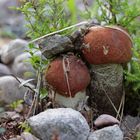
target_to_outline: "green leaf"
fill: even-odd
[[[44,99],[43,98],[47,97],[48,93],[47,89],[43,88],[40,90],[40,99]]]
[[[25,132],[31,132],[31,128],[27,122],[28,121],[23,121],[25,122],[21,122],[21,125],[20,123],[19,128],[23,128],[21,129]]]
[[[71,15],[71,19],[73,23],[76,23],[77,19],[77,11],[76,4],[75,0],[67,0],[68,7],[70,11]]]
[[[10,107],[14,109],[18,107],[18,106],[24,102],[23,100],[19,100],[12,102],[10,105]]]

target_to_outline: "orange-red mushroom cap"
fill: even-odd
[[[117,27],[107,27],[95,26],[90,28],[88,33],[84,36],[83,41],[85,47],[83,47],[82,51],[87,61],[91,64],[100,64],[115,63],[117,64],[129,62],[132,56],[132,43],[131,39],[129,35],[126,31],[121,28]]]
[[[73,55],[68,55],[65,59],[62,57],[60,57],[56,59],[51,62],[49,67],[45,74],[45,78],[48,84],[50,85],[60,94],[67,97],[70,97],[68,88],[68,84],[69,84],[70,88],[71,96],[74,97],[76,93],[80,91],[85,90],[88,85],[90,82],[90,75],[88,69],[81,59],[80,59]],[[65,65],[68,69],[67,74],[67,80],[66,77],[66,70],[63,63],[65,63]],[[66,60],[67,58],[67,61],[64,60]],[[68,82],[67,81],[68,78]]]

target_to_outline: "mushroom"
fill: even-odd
[[[122,28],[115,26],[109,27],[111,26],[95,26],[90,28],[89,27],[89,32],[84,36],[83,41],[84,47],[82,48],[82,52],[85,58],[91,65],[91,75],[90,94],[89,98],[90,102],[90,105],[95,107],[95,102],[97,105],[97,109],[99,110],[100,114],[104,114],[104,113],[113,115],[115,116],[116,115],[116,111],[119,107],[121,101],[123,90],[123,68],[121,64],[123,64],[129,62],[132,56],[132,43],[130,35]]]
[[[81,59],[80,59],[72,54],[67,54],[69,55],[64,55],[63,57],[59,57],[52,61],[49,66],[45,73],[45,79],[47,83],[53,87],[54,91],[56,91],[55,100],[58,103],[66,107],[70,107],[75,108],[78,104],[78,102],[84,100],[86,96],[86,88],[90,82],[90,75],[88,69]]]
[[[129,35],[126,31],[121,28],[113,26],[114,27],[108,27],[110,26],[104,27],[99,26],[95,26],[90,28],[88,33],[84,36],[84,42],[85,46],[82,51],[87,61],[91,64],[105,64],[112,63],[119,64],[129,62],[132,56],[132,50],[131,52],[132,44],[131,38]]]
[[[98,128],[102,128],[107,126],[111,126],[117,124],[119,125],[120,123],[117,119],[110,115],[106,114],[104,114],[100,115],[94,122],[94,125]]]

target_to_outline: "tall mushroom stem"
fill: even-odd
[[[89,89],[90,93],[89,91],[89,105],[90,103],[91,107],[95,107],[95,103],[97,105],[97,109],[101,115],[102,113],[109,114],[115,116],[117,115],[117,111],[119,107],[123,93],[123,69],[121,65],[122,64],[103,64],[101,65],[91,65],[91,83]]]

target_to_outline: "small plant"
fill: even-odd
[[[74,15],[76,13],[73,13],[72,17],[72,20],[71,19],[70,21],[68,17],[69,17],[68,13],[66,12],[66,8],[63,7],[66,7],[68,5],[70,6],[69,10],[73,11],[74,9],[75,10],[73,6],[74,6],[74,1],[72,0],[68,0],[67,2],[64,0],[42,0],[34,1],[36,0],[26,1],[21,7],[17,8],[16,9],[22,12],[24,15],[27,22],[26,26],[28,29],[27,35],[32,39],[34,39],[41,36],[46,34],[63,28],[68,26],[76,19]]]
[[[13,109],[15,109],[25,101],[21,100],[16,100],[18,101],[14,101],[14,102],[10,104],[10,107]]]
[[[26,121],[22,122],[21,122],[19,126],[20,129],[22,129],[22,131],[27,132],[31,132],[31,129],[29,125]]]

